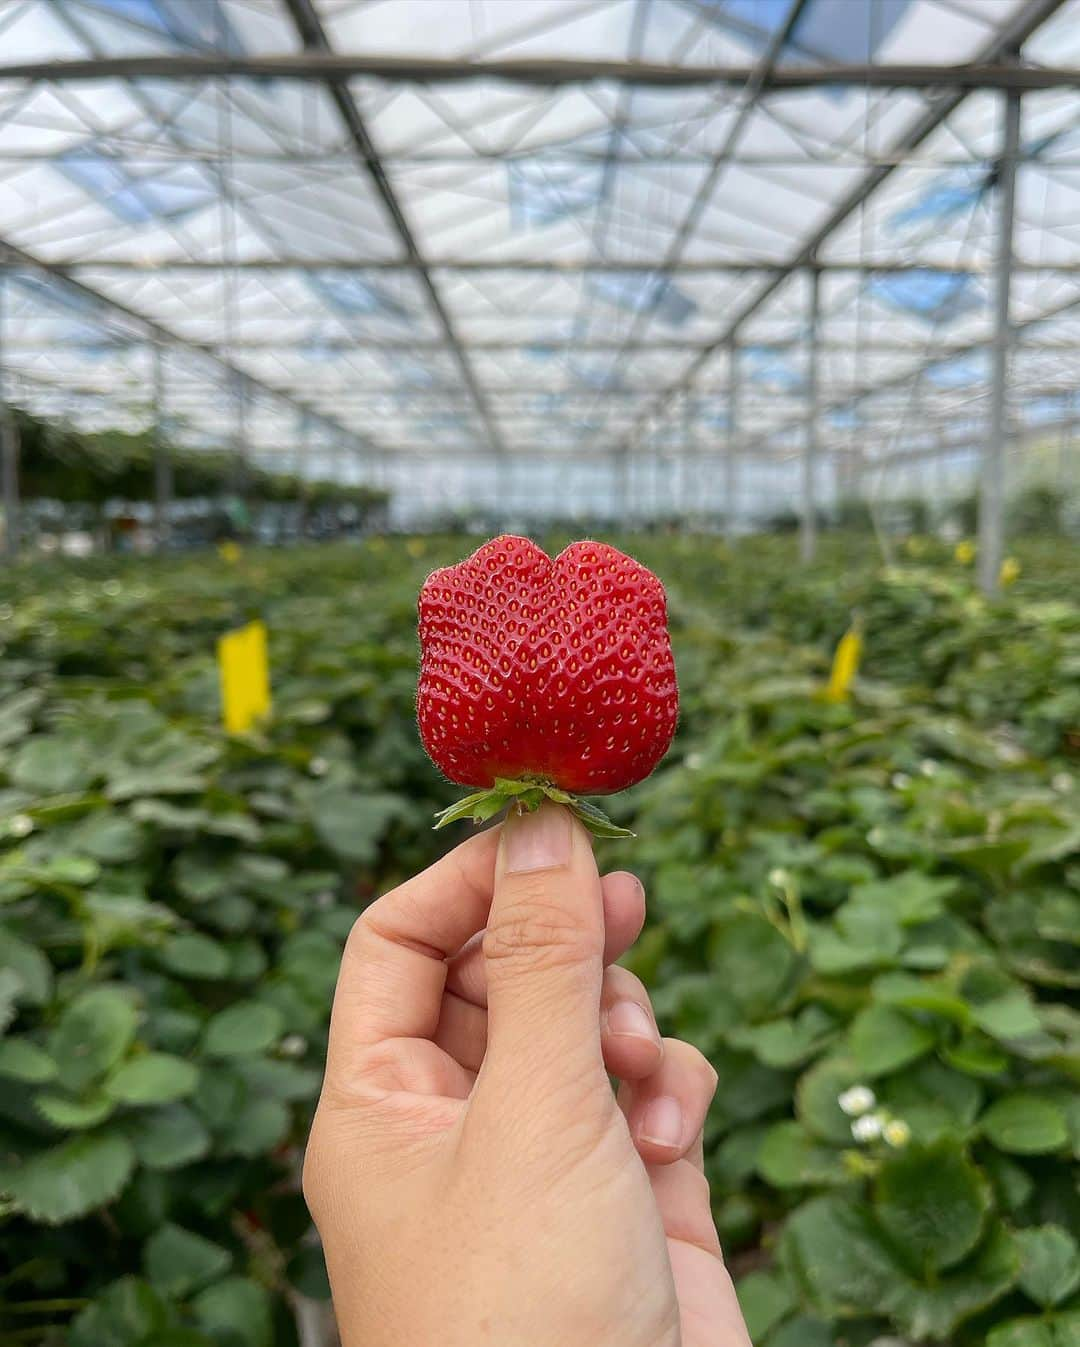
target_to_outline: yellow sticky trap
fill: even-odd
[[[229,564],[236,564],[239,560],[241,556],[241,548],[235,541],[227,540],[221,543],[218,548],[219,555],[223,561]]]
[[[1011,557],[1006,557],[1001,564],[999,575],[999,583],[1004,587],[1011,586],[1019,577],[1022,569],[1018,559]]]
[[[860,663],[863,643],[860,624],[857,620],[839,641],[835,654],[829,680],[825,693],[825,700],[834,703],[840,703],[848,700],[851,686],[857,674]]]
[[[266,627],[261,621],[253,621],[245,626],[227,633],[219,639],[217,646],[223,711],[224,728],[228,734],[244,734],[256,723],[268,715],[271,709],[271,700]]]

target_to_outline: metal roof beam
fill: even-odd
[[[851,405],[917,382],[928,370],[953,358],[989,350],[995,340],[992,334],[979,341],[958,344],[943,352],[939,351],[891,377],[853,390],[842,398],[832,401],[824,408],[825,412],[849,409]],[[1023,332],[1049,322],[1064,314],[1080,307],[1080,295],[1076,295],[1046,313],[1011,325],[1012,342],[1014,354],[1022,355],[1034,350],[1048,350],[1068,355],[1075,354],[1075,348],[1049,347],[1034,347],[1018,344],[1017,339]],[[769,441],[776,436],[793,430],[802,425],[803,419],[801,415],[748,441],[750,448],[767,447]],[[989,380],[981,384],[980,396],[987,396],[990,391]]]
[[[651,419],[665,410],[675,398],[692,387],[697,376],[715,354],[725,348],[739,333],[744,324],[767,302],[783,283],[788,273],[816,265],[818,252],[829,238],[877,189],[893,172],[896,166],[886,163],[871,169],[836,206],[825,220],[789,259],[786,271],[774,275],[735,315],[718,335],[701,350],[679,379],[672,383],[652,408],[636,422],[631,439],[638,436]],[[1064,4],[1066,0],[1029,0],[1025,6],[997,31],[982,53],[978,64],[997,64],[1016,51]],[[901,156],[914,150],[938,128],[966,98],[971,89],[955,89],[938,97],[889,151]]]
[[[147,335],[149,345],[155,340],[210,361],[234,380],[310,415],[314,421],[353,443],[362,443],[366,448],[381,452],[382,446],[313,408],[290,392],[249,373],[232,363],[212,345],[191,340],[155,320],[75,278],[63,267],[48,261],[0,237],[0,267],[46,274],[82,296],[138,325]]]
[[[150,260],[106,258],[100,260],[84,257],[58,260],[52,264],[72,273],[80,270],[148,275],[163,272],[375,271],[380,272],[411,271],[416,265],[411,261],[381,258],[313,258],[296,255],[261,259],[246,259],[225,263],[185,258],[161,258]],[[493,259],[428,256],[426,266],[432,271],[451,271],[461,273],[548,273],[569,276],[591,273],[654,273],[658,268],[656,262],[610,259],[561,260],[556,258]],[[874,261],[816,263],[814,269],[822,274],[855,275],[928,274],[992,276],[993,264]],[[672,276],[721,274],[754,275],[790,274],[788,264],[725,259],[707,260],[682,261],[671,271]],[[1013,270],[1067,275],[1080,273],[1080,262],[1042,262],[1018,259]]]
[[[444,84],[491,80],[548,88],[594,82],[615,82],[655,88],[743,88],[754,78],[757,67],[742,65],[670,65],[639,61],[619,61],[505,58],[475,61],[337,53],[311,39],[319,20],[312,12],[298,23],[307,48],[304,52],[237,57],[183,53],[0,63],[0,80],[67,82],[119,79],[189,80],[231,78],[310,80],[337,83],[353,78],[374,77],[396,82]],[[848,87],[906,90],[958,90],[993,89],[1023,92],[1080,87],[1079,68],[1011,65],[992,59],[957,65],[897,63],[824,63],[775,67],[759,82],[762,92]],[[308,0],[282,0],[292,12],[297,7],[310,10]]]
[[[359,156],[367,171],[443,330],[492,448],[500,453],[505,449],[497,424],[473,369],[465,347],[457,333],[452,319],[432,278],[431,273],[401,206],[354,98],[343,75],[323,73],[327,87]],[[305,47],[305,56],[332,60],[334,56],[320,19],[310,0],[282,0]]]

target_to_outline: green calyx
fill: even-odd
[[[594,836],[610,838],[630,837],[634,835],[630,830],[617,826],[597,807],[543,780],[526,778],[516,780],[497,778],[493,787],[469,795],[436,814],[435,830],[462,819],[470,819],[477,824],[492,818],[504,808],[512,807],[519,813],[534,812],[545,799],[566,806]]]

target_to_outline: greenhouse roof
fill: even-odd
[[[798,452],[814,405],[822,450],[884,458],[971,443],[986,409],[999,231],[996,206],[1007,90],[1022,88],[1012,286],[1014,415],[1034,428],[1074,416],[1080,328],[1080,0],[222,0],[0,0],[0,260],[6,259],[0,358],[7,396],[32,410],[92,426],[145,423],[157,368],[173,433],[196,447],[241,437],[259,457],[291,452],[304,442],[370,453],[585,455],[716,446],[732,426],[732,350],[739,350],[737,410],[742,450],[778,460]],[[807,359],[817,292],[816,361]]]

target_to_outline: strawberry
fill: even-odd
[[[662,584],[647,568],[609,545],[586,541],[571,544],[553,561],[529,539],[506,535],[490,540],[462,563],[433,572],[418,598],[421,663],[417,703],[420,737],[433,762],[451,781],[482,789],[442,813],[438,827],[459,817],[487,818],[510,800],[534,809],[545,796],[570,805],[595,832],[619,833],[597,809],[576,799],[576,794],[611,794],[649,776],[670,745],[677,719],[678,697]]]

